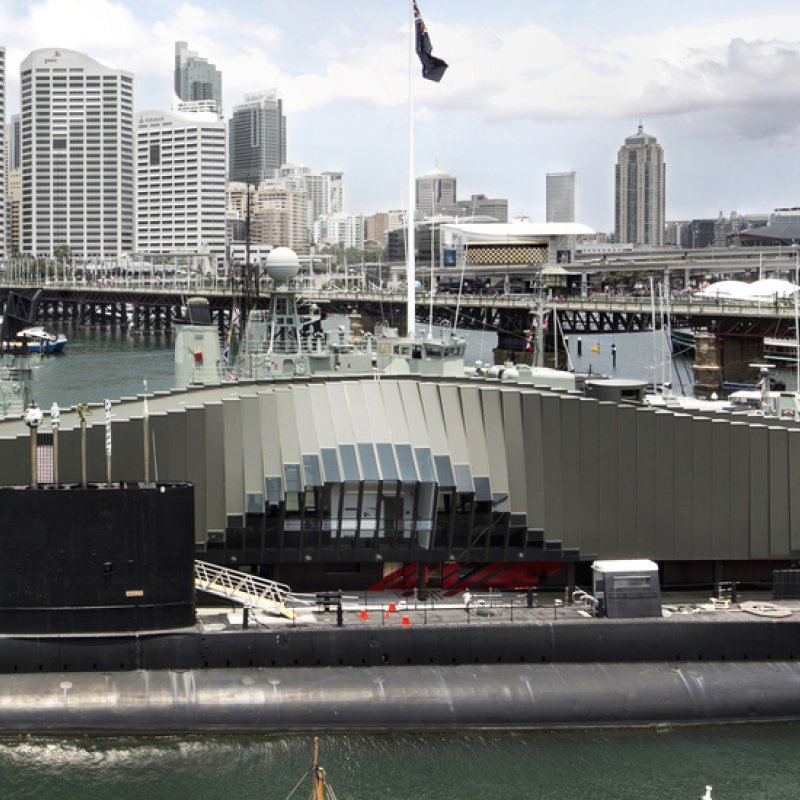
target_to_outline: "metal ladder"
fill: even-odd
[[[286,602],[291,597],[290,586],[247,573],[202,561],[195,560],[195,586],[197,590],[230,600],[248,608],[257,608],[269,613],[286,617],[290,619],[294,618],[294,611],[286,607]]]

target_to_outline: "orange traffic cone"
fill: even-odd
[[[391,612],[397,612],[397,607],[395,602],[391,601],[388,606],[388,611]]]
[[[389,619],[390,615],[390,610],[387,609],[385,612],[385,618],[388,619]]]
[[[407,626],[407,627],[411,626],[410,620],[408,616],[403,616],[401,620],[401,626]]]
[[[362,609],[360,613],[360,619],[363,620],[367,620],[369,619],[369,615],[367,610],[366,609]]]

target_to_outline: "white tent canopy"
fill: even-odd
[[[799,287],[786,280],[771,278],[766,278],[750,283],[739,281],[721,281],[708,285],[696,293],[696,297],[703,297],[748,300],[770,300],[790,298],[797,292]]]

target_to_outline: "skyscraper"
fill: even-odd
[[[63,49],[40,49],[32,52],[21,64],[22,169],[22,232],[23,252],[34,255],[52,255],[59,246],[68,245],[74,255],[85,258],[115,257],[132,251],[134,240],[133,74],[108,67],[82,53]]]
[[[0,257],[4,257],[8,253],[13,249],[7,246],[6,235],[6,201],[7,195],[6,172],[8,168],[5,134],[5,48],[0,46],[0,152],[3,156],[0,160]]]
[[[167,254],[178,251],[189,253],[209,253],[219,259],[224,258],[226,221],[226,123],[214,112],[181,113],[177,112],[144,111],[137,113],[136,147],[137,153],[137,251],[149,254]]]
[[[625,143],[619,150],[615,174],[615,240],[619,243],[629,243],[656,246],[663,245],[665,214],[665,167],[663,149],[654,136],[645,133],[640,123],[637,133],[626,138]]]
[[[190,102],[199,101],[214,101],[218,113],[222,114],[222,79],[221,72],[205,58],[199,57],[197,53],[188,49],[188,43],[178,41],[175,45],[174,89],[177,97],[184,101]]]
[[[456,179],[439,168],[435,168],[416,180],[416,203],[415,208],[417,216],[429,216],[441,211],[442,206],[449,206],[456,203]]]
[[[286,122],[282,107],[282,100],[278,97],[277,90],[246,94],[244,103],[235,106],[229,125],[229,180],[257,185],[276,176],[276,172],[286,161]]]
[[[575,171],[568,172],[546,173],[546,222],[575,222]]]

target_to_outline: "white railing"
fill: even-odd
[[[257,608],[274,613],[287,615],[286,601],[291,597],[290,586],[247,573],[201,561],[195,560],[195,585],[198,590],[227,599],[245,606]]]

